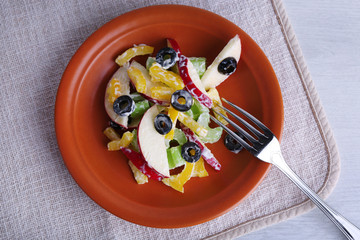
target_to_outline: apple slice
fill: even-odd
[[[236,64],[237,64],[240,58],[241,50],[241,44],[240,39],[238,35],[237,35],[231,39],[218,55],[207,69],[201,79],[202,83],[206,90],[216,87],[229,77],[232,73],[228,74],[224,74],[218,71],[219,64],[225,59],[228,58],[233,58],[236,60]]]
[[[222,114],[227,117],[227,113],[222,107],[221,109],[222,104],[219,93],[218,92],[216,88],[210,88],[207,92],[209,97],[211,98],[214,104],[214,107],[212,108],[214,115],[219,121],[225,125],[226,125],[230,124],[222,117],[218,114],[215,112],[218,112]]]
[[[143,157],[143,155],[129,148],[121,148],[121,150],[126,157],[131,161],[136,168],[148,177],[155,180],[160,181],[165,177],[159,173],[149,166]]]
[[[114,112],[113,107],[113,103],[115,99],[123,95],[129,95],[130,93],[130,79],[128,76],[127,72],[127,68],[125,65],[124,67],[120,67],[113,75],[107,85],[105,95],[104,103],[105,109],[108,115],[112,121],[116,123],[125,128],[129,127],[128,126],[128,116],[120,116]]]
[[[133,67],[139,70],[140,70],[146,81],[146,89],[144,92],[140,93],[144,98],[159,105],[168,105],[170,104],[168,99],[156,99],[152,97],[151,93],[151,89],[155,87],[166,87],[166,85],[162,83],[158,82],[152,82],[149,73],[145,67],[139,63],[135,61],[132,61],[129,67]],[[135,86],[134,80],[130,78],[131,83]]]
[[[209,108],[213,107],[212,106],[212,101],[207,94],[207,93],[197,72],[190,60],[185,56],[182,54],[178,43],[173,39],[167,39],[168,46],[173,48],[178,54],[179,56],[178,67],[179,73],[185,85],[185,87],[195,99],[197,99],[200,103]]]
[[[154,126],[154,120],[156,116],[160,113],[160,111],[157,105],[154,105],[146,111],[141,120],[138,129],[138,143],[140,151],[148,165],[156,171],[166,177],[170,177],[169,168],[167,153],[167,148],[165,142],[165,136],[158,133]]]

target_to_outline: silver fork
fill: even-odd
[[[245,116],[258,127],[261,131],[258,130],[243,119],[228,109],[220,105],[216,105],[231,115],[248,129],[253,135],[250,134],[227,117],[216,111],[215,112],[221,116],[243,136],[246,140],[239,136],[222,123],[212,116],[210,116],[213,121],[219,125],[248,151],[257,158],[265,162],[273,164],[277,167],[299,187],[315,204],[341,231],[348,239],[356,240],[360,240],[360,229],[350,222],[340,214],[329,206],[311,189],[305,183],[298,175],[296,175],[286,163],[282,155],[279,142],[271,130],[253,116],[244,110],[223,98],[222,100],[237,110],[243,115]]]

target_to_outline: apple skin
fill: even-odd
[[[142,154],[135,151],[129,148],[121,148],[121,150],[126,157],[144,174],[148,177],[155,180],[160,181],[164,178],[166,177],[159,173],[148,165],[144,158]]]
[[[107,92],[108,88],[110,85],[111,80],[115,78],[116,79],[120,81],[121,89],[121,95],[129,95],[130,93],[130,79],[128,76],[127,72],[127,68],[125,65],[124,67],[120,67],[113,75],[110,79],[107,85],[105,93],[104,102],[105,111],[111,120],[116,123],[122,127],[126,129],[128,128],[128,116],[120,116],[116,114],[113,110],[113,104],[109,101],[109,97]]]
[[[132,66],[140,70],[145,78],[146,82],[146,92],[144,93],[140,93],[144,98],[158,105],[169,106],[170,104],[170,102],[165,100],[157,99],[152,98],[151,95],[150,89],[153,87],[161,86],[165,86],[164,84],[156,82],[152,82],[151,79],[151,78],[148,72],[144,66],[134,60],[131,63],[130,67]],[[134,82],[130,79],[130,81],[133,87],[135,88],[135,86]]]
[[[137,133],[137,137],[139,149],[144,158],[148,165],[156,171],[161,174],[165,177],[170,177],[170,173],[169,168],[167,154],[167,148],[165,144],[165,136],[158,133],[154,126],[154,119],[160,112],[161,107],[156,106],[158,105],[154,105],[147,110],[140,121]]]
[[[194,142],[199,145],[200,149],[201,149],[202,155],[201,155],[204,160],[217,171],[220,171],[221,167],[221,165],[211,152],[198,138],[192,130],[184,126],[181,126],[181,129],[184,133],[188,140]]]
[[[185,87],[195,99],[197,99],[200,103],[209,108],[213,107],[212,106],[212,100],[208,97],[204,87],[203,88],[202,83],[194,68],[192,64],[187,57],[182,54],[179,45],[174,39],[168,38],[167,41],[168,46],[174,49],[177,53],[179,57],[179,60],[177,65],[179,74],[183,80]]]

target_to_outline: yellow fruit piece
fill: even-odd
[[[218,105],[222,106],[222,103],[218,92],[216,88],[210,88],[207,93],[208,93],[208,95],[213,102],[213,107],[212,109],[222,114],[227,117],[227,115],[226,111],[219,107]],[[222,123],[226,125],[230,124],[222,117],[216,113],[214,112],[215,117]]]
[[[183,185],[191,178],[192,174],[193,171],[195,167],[195,163],[190,163],[186,162],[185,165],[185,166],[182,172],[176,175],[173,175],[168,178],[165,178],[161,181],[165,184],[169,186],[178,191],[183,193],[184,191]]]
[[[162,68],[159,64],[155,63],[150,67],[149,72],[150,76],[152,77],[152,81],[157,82],[159,81],[163,83],[176,90],[180,90],[184,88],[185,86],[181,77],[177,74],[171,71],[166,70]]]
[[[174,136],[174,132],[177,120],[179,113],[179,111],[178,111],[171,106],[170,105],[168,112],[168,114],[173,123],[172,128],[165,136],[165,139],[169,140],[173,140]]]
[[[120,140],[121,138],[120,136],[113,128],[109,127],[107,128],[103,131],[103,132],[106,137],[110,140],[112,141],[115,140]]]
[[[107,91],[108,99],[111,104],[113,104],[115,100],[119,97],[120,97],[121,93],[121,86],[120,81],[114,78],[110,81]]]
[[[204,159],[201,157],[195,164],[194,170],[192,174],[192,177],[204,177],[209,176],[209,175],[205,168]]]
[[[133,139],[134,135],[131,132],[127,131],[129,132],[125,132],[121,138],[121,139],[110,141],[107,145],[109,151],[115,151],[120,150],[121,147],[126,147],[130,144]]]
[[[145,93],[146,91],[146,79],[141,70],[133,66],[132,66],[127,69],[127,71],[128,75],[134,84],[137,91],[137,92],[141,93]]]
[[[191,117],[181,112],[179,112],[178,116],[178,120],[193,131],[195,133],[200,136],[204,137],[207,135],[208,131],[207,129],[202,126]]]
[[[151,96],[153,99],[169,101],[170,102],[171,97],[174,91],[172,88],[164,86],[155,86],[157,87],[152,87],[150,90]]]
[[[130,161],[128,161],[128,163],[133,173],[135,179],[138,184],[144,184],[148,182],[148,177],[144,174]]]
[[[116,58],[115,62],[120,66],[122,66],[131,60],[133,57],[141,55],[145,55],[153,53],[154,49],[155,48],[150,46],[144,45],[140,45],[142,46],[138,46],[130,48]]]

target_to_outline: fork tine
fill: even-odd
[[[263,134],[247,122],[225,107],[218,104],[217,106],[221,108],[227,112],[235,118],[245,126],[255,135],[259,138],[264,136],[264,134]],[[224,115],[221,116],[224,118]],[[227,119],[225,120],[229,122]]]
[[[222,99],[222,100],[230,105],[239,111],[249,119],[261,129],[265,132],[271,132],[265,125],[253,116],[241,108],[237,106],[229,101],[223,98]]]
[[[222,123],[214,117],[210,115],[210,118],[216,123],[220,126],[230,135],[237,141],[247,150],[250,152],[255,153],[257,152],[257,150],[251,146],[244,140]]]
[[[242,128],[240,127],[227,117],[221,113],[216,111],[216,110],[213,109],[213,111],[219,115],[223,118],[231,125],[237,130],[246,138],[252,143],[254,144],[257,143],[257,140],[248,133]]]

